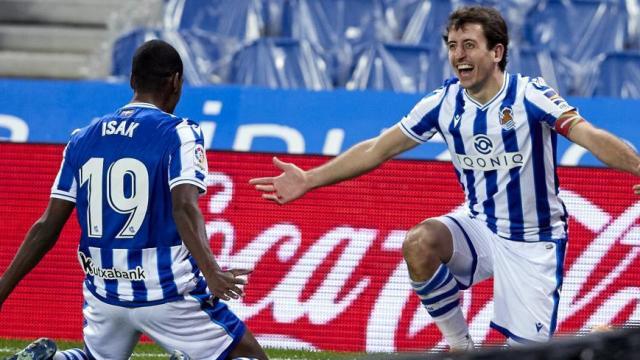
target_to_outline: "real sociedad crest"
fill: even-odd
[[[500,123],[503,129],[507,131],[513,129],[515,126],[515,124],[512,113],[512,109],[509,107],[505,107],[501,109],[499,113],[499,117]]]

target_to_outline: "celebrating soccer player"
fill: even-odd
[[[458,180],[466,196],[467,211],[427,219],[409,230],[403,244],[403,255],[408,267],[411,285],[452,349],[466,350],[474,347],[460,304],[460,291],[493,276],[494,281],[494,310],[491,326],[506,336],[509,344],[547,341],[555,331],[567,236],[567,212],[558,194],[555,154],[556,138],[559,134],[584,147],[610,167],[640,175],[640,157],[626,144],[608,132],[593,127],[544,80],[505,72],[509,42],[506,22],[497,10],[485,7],[463,7],[451,13],[443,36],[452,68],[457,76],[444,82],[443,86],[424,97],[398,124],[377,137],[360,143],[323,165],[307,171],[274,158],[274,164],[283,171],[279,176],[256,178],[250,181],[265,199],[284,204],[300,197],[312,189],[332,184],[367,173],[393,157],[429,140],[437,132],[446,140]],[[640,185],[635,185],[633,191],[640,195]]]
[[[172,359],[267,359],[266,354],[242,321],[219,300],[236,299],[244,293],[240,286],[246,282],[241,276],[250,272],[242,269],[221,270],[211,253],[202,215],[198,206],[198,196],[206,191],[205,179],[208,169],[201,130],[195,122],[172,115],[181,95],[183,80],[183,65],[178,53],[171,45],[159,40],[152,40],[139,47],[134,56],[130,83],[135,93],[132,102],[73,133],[65,150],[61,167],[53,185],[49,204],[43,215],[31,228],[11,264],[0,279],[0,306],[19,282],[54,245],[64,225],[75,207],[82,232],[77,254],[86,277],[83,285],[85,325],[83,329],[85,348],[58,352],[52,340],[40,339],[15,356],[16,359],[128,359],[141,334],[145,334],[173,354]]]

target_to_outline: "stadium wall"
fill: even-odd
[[[462,194],[449,162],[418,160],[393,160],[366,176],[331,187],[320,189],[289,205],[280,206],[263,201],[247,182],[249,178],[274,174],[270,154],[217,151],[209,151],[208,156],[210,171],[207,194],[200,199],[213,251],[222,266],[253,268],[244,298],[229,304],[266,346],[348,351],[409,351],[442,346],[440,334],[410,288],[400,250],[402,239],[408,228],[426,218],[448,212],[463,205]],[[562,167],[559,171],[563,198],[570,212],[570,236],[558,325],[560,334],[588,331],[593,325],[608,324],[619,325],[637,323],[640,319],[640,273],[640,200],[630,192],[636,178],[612,170],[586,167]],[[65,228],[57,245],[38,267],[22,282],[2,308],[0,337],[31,338],[45,336],[80,340],[82,328],[81,270],[75,257],[79,230],[75,217]],[[46,205],[50,188],[60,162],[64,146],[5,142],[0,144],[0,267],[5,270],[29,227],[38,217]],[[472,335],[476,341],[486,344],[503,340],[488,326],[492,309],[491,280],[464,292],[463,310],[470,322]],[[327,161],[325,156],[285,155],[281,158],[307,168]],[[70,110],[79,104],[68,102]],[[86,110],[78,110],[84,119]]]
[[[301,90],[284,90],[223,86],[185,87],[182,100],[177,109],[177,114],[200,122],[203,127],[207,149],[300,154],[336,155],[356,143],[377,135],[386,128],[392,126],[409,112],[422,95],[371,91],[346,91],[316,92]],[[127,103],[133,95],[127,84],[84,81],[57,81],[0,79],[0,139],[18,142],[66,143],[72,130],[86,125],[91,119],[104,115]],[[640,149],[640,132],[637,125],[637,116],[640,112],[640,101],[602,98],[568,98],[569,103],[577,107],[584,116],[596,125],[604,128],[625,139],[636,148]],[[582,148],[561,138],[558,145],[558,160],[561,165],[601,166],[600,162]],[[406,159],[426,159],[449,160],[443,139],[438,136],[402,156]]]

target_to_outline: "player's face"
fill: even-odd
[[[453,69],[460,81],[461,86],[472,93],[476,93],[482,91],[488,80],[496,71],[500,71],[498,65],[502,55],[502,45],[497,45],[492,49],[488,49],[487,42],[481,24],[469,23],[464,25],[459,29],[451,29],[448,34],[448,41],[447,41],[449,60]]]

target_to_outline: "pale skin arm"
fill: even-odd
[[[606,131],[595,127],[584,120],[572,127],[568,135],[568,139],[577,144],[587,149],[606,165],[612,168],[628,172],[636,176],[640,176],[640,156],[629,146],[617,137]],[[634,194],[640,195],[640,184],[633,185]]]
[[[379,136],[362,142],[355,145],[348,150],[321,166],[305,171],[301,169],[294,164],[282,162],[277,157],[273,158],[274,165],[283,171],[279,176],[250,179],[249,183],[255,186],[256,190],[263,192],[262,198],[282,204],[293,201],[313,189],[333,184],[362,175],[376,168],[389,159],[420,144],[405,135],[398,126],[394,126]]]

